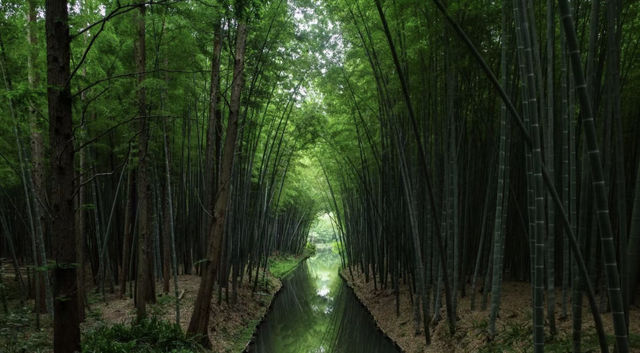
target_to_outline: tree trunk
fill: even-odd
[[[126,286],[129,274],[130,260],[133,235],[136,216],[137,195],[136,186],[136,171],[129,171],[128,180],[128,194],[125,209],[124,232],[122,247],[122,265],[119,272],[120,290],[119,294],[122,299],[126,295]]]
[[[613,232],[609,215],[609,207],[606,194],[606,190],[599,148],[598,148],[592,107],[583,72],[573,19],[570,10],[568,0],[560,0],[559,5],[562,15],[562,20],[565,31],[567,44],[569,50],[576,87],[580,101],[581,115],[585,133],[585,142],[588,148],[589,158],[597,209],[597,217],[601,235],[601,244],[605,261],[607,286],[612,310],[612,318],[616,339],[616,349],[621,353],[629,352],[629,345],[620,280],[616,258],[616,251],[613,236]]]
[[[166,195],[167,213],[163,216],[168,219],[168,230],[170,238],[170,243],[165,243],[165,246],[170,246],[173,269],[174,287],[176,314],[176,324],[180,326],[180,304],[178,282],[178,269],[176,249],[173,206],[171,186],[171,177],[169,159],[169,152],[166,128],[166,120],[163,124],[163,144],[165,156]]]
[[[70,78],[70,41],[66,0],[47,0],[45,17],[47,45],[47,89],[51,155],[51,173],[50,194],[52,223],[51,230],[55,239],[53,251],[53,258],[56,263],[54,271],[55,280],[54,293],[54,353],[80,352],[80,337],[77,287],[74,212],[74,157],[72,113],[72,99],[69,82]]]
[[[555,32],[555,20],[554,1],[547,0],[547,39],[546,43],[547,69],[547,87],[546,126],[543,132],[544,140],[544,154],[545,162],[551,178],[554,178],[554,148],[553,144],[554,134],[554,64]],[[545,193],[545,202],[547,209],[547,232],[545,260],[547,279],[547,312],[550,335],[553,338],[556,334],[556,329],[555,308],[556,304],[555,283],[556,274],[555,269],[555,217],[553,201],[550,193]]]
[[[171,264],[171,245],[170,241],[171,237],[170,219],[169,217],[170,213],[169,209],[168,188],[167,181],[163,185],[161,198],[162,202],[162,252],[162,265],[163,287],[163,291],[165,294],[169,292],[170,288],[170,282],[171,274],[170,276]],[[167,155],[164,157],[168,160],[169,156]],[[164,148],[168,151],[168,147]],[[164,138],[166,141],[166,136]]]
[[[146,303],[155,303],[155,283],[153,269],[153,242],[151,186],[148,173],[149,165],[148,143],[149,139],[149,125],[146,108],[146,96],[143,84],[145,75],[139,73],[137,97],[139,126],[138,165],[138,209],[139,213],[138,228],[138,252],[137,281],[135,301],[137,320],[145,319],[146,313]],[[136,71],[140,73],[144,72],[146,64],[145,45],[145,6],[141,4],[136,18],[137,36],[135,44]]]
[[[542,168],[543,163],[540,145],[539,105],[535,102],[537,96],[534,71],[534,63],[532,51],[532,41],[530,35],[527,8],[524,1],[520,1],[516,21],[520,21],[520,28],[521,32],[520,39],[524,48],[523,59],[525,63],[526,80],[525,85],[531,122],[530,132],[532,137],[534,185],[534,212],[535,226],[533,230],[533,236],[535,240],[533,257],[534,265],[532,286],[533,290],[533,322],[534,352],[539,353],[544,352],[544,252],[545,248],[544,239],[544,206]]]
[[[205,165],[204,204],[206,212],[203,212],[202,223],[202,228],[204,232],[208,231],[208,226],[211,220],[211,215],[213,214],[214,202],[217,190],[219,168],[220,150],[220,142],[222,137],[221,124],[221,108],[219,103],[220,95],[220,64],[222,45],[222,31],[221,20],[215,26],[214,32],[213,53],[211,65],[211,82],[210,93],[209,118],[206,138],[205,157]]]
[[[496,321],[499,311],[501,298],[505,235],[503,222],[507,223],[503,216],[504,210],[508,204],[508,199],[504,198],[509,186],[505,181],[507,150],[507,118],[508,120],[506,105],[501,103],[500,126],[499,149],[498,156],[498,167],[495,216],[494,226],[493,259],[493,268],[491,296],[491,308],[489,326],[489,338],[492,339],[496,336]],[[501,62],[500,71],[502,86],[506,88],[508,67],[507,60],[507,48],[509,44],[510,31],[507,27],[507,6],[505,1],[502,6],[502,29],[503,39],[501,53]]]
[[[636,172],[634,196],[632,209],[630,230],[627,250],[625,255],[627,258],[627,275],[629,283],[628,290],[628,298],[631,303],[640,304],[637,300],[640,298],[636,298],[638,283],[639,280],[638,275],[640,268],[640,163],[638,163],[637,171]]]
[[[238,126],[239,111],[241,94],[244,82],[243,78],[245,49],[247,30],[246,23],[239,13],[236,41],[236,48],[229,118],[226,135],[218,185],[218,191],[211,222],[209,226],[207,262],[195,302],[193,314],[188,329],[188,335],[201,335],[204,344],[210,345],[208,337],[208,326],[210,314],[210,308],[213,290],[213,283],[217,277],[224,231],[225,220],[230,191],[231,176],[232,172]]]
[[[85,219],[84,214],[85,192],[83,184],[84,179],[83,175],[85,166],[84,150],[80,150],[78,154],[79,156],[79,169],[76,174],[79,186],[78,187],[75,220],[75,243],[78,267],[77,268],[78,304],[79,316],[81,321],[84,321],[85,316],[84,313],[85,282],[84,265],[84,239]]]
[[[35,102],[29,101],[29,108],[30,141],[31,159],[31,177],[35,194],[34,206],[42,209],[42,205],[46,199],[46,191],[44,183],[45,175],[43,138],[41,132],[41,127],[38,121]],[[36,68],[36,63],[38,52],[36,30],[36,5],[34,0],[28,0],[28,15],[27,34],[29,45],[27,62],[28,70],[28,81],[30,90],[35,90],[39,79]],[[37,282],[39,289],[40,298],[38,299],[39,306],[38,310],[42,313],[47,313],[47,286],[48,277],[44,271],[40,271]],[[43,234],[46,234],[46,220],[44,212],[37,212],[35,222],[39,222]],[[37,246],[39,256],[44,252],[44,244],[38,236]],[[38,258],[38,266],[44,266],[45,264],[41,255]]]

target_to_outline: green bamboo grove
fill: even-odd
[[[637,8],[613,1],[603,10],[598,2],[538,3],[518,0],[484,5],[434,2],[430,5],[355,2],[332,8],[343,24],[343,33],[353,41],[352,56],[334,79],[340,80],[350,105],[341,114],[359,116],[354,128],[358,149],[329,163],[351,168],[327,179],[341,190],[333,208],[344,235],[348,271],[360,271],[377,286],[397,290],[399,282],[409,282],[416,295],[412,298],[417,330],[424,330],[429,343],[429,328],[448,318],[454,330],[458,299],[471,295],[471,310],[478,310],[476,296],[482,292],[482,310],[490,297],[488,339],[495,337],[504,280],[531,281],[533,346],[537,352],[543,351],[545,342],[557,334],[556,321],[569,319],[569,299],[572,303],[573,351],[581,351],[582,297],[588,297],[602,352],[611,350],[604,336],[615,336],[616,351],[628,351],[629,304],[637,301],[636,244],[629,226],[636,198],[627,193],[637,170],[635,142],[631,142],[635,119],[619,87],[628,84],[620,70],[631,53],[621,38],[638,20],[622,21],[621,14],[637,19]],[[612,315],[612,331],[604,332],[601,315]],[[360,83],[376,88],[365,92],[352,88]],[[482,16],[502,19],[483,23]],[[608,40],[598,40],[599,33],[606,33]],[[593,81],[587,83],[583,69],[586,61],[587,77]]]
[[[308,231],[319,209],[312,191],[301,185],[300,157],[317,136],[318,122],[312,121],[313,112],[302,102],[299,89],[308,61],[300,57],[309,43],[293,41],[295,29],[284,0],[263,5],[244,4],[225,10],[221,3],[208,7],[190,3],[161,2],[142,11],[138,4],[112,4],[87,1],[79,4],[70,21],[74,44],[71,51],[78,68],[70,89],[74,99],[75,161],[75,228],[79,235],[69,247],[77,247],[80,284],[94,287],[105,298],[107,293],[119,292],[121,296],[135,296],[138,303],[155,302],[154,285],[141,285],[163,280],[163,292],[172,291],[179,298],[178,274],[203,274],[207,265],[207,244],[219,186],[227,182],[226,223],[216,278],[219,299],[234,302],[241,282],[251,282],[255,292],[272,253],[300,254],[306,248]],[[36,140],[46,124],[40,105],[47,102],[39,93],[46,89],[45,82],[33,78],[42,77],[45,60],[43,21],[28,16],[26,25],[21,11],[39,11],[45,3],[3,3],[2,42],[3,105],[7,110],[8,136],[12,143],[3,147],[3,169],[7,181],[2,184],[3,256],[9,257],[17,274],[23,266],[28,266],[27,277],[18,279],[25,293],[36,297],[37,315],[53,312],[51,287],[47,271],[36,270],[48,262],[52,248],[59,241],[48,228],[46,182],[40,179],[48,173],[40,154],[45,142]],[[246,45],[246,64],[239,73],[247,78],[235,97],[225,88],[238,79],[237,50]],[[192,16],[208,17],[214,30],[201,31],[202,38],[190,37],[197,28],[182,26]],[[235,21],[243,16],[257,24],[244,40],[236,40]],[[38,33],[28,51],[13,50],[23,44],[20,29],[25,25]],[[226,118],[232,110],[237,116],[237,145],[225,145],[230,123]],[[234,161],[227,166],[231,176],[222,176],[225,148]],[[79,312],[85,312],[88,288],[81,289]],[[190,54],[206,36],[211,46],[204,46],[196,56]],[[179,39],[185,47],[176,52],[172,46]],[[22,67],[21,59],[28,58],[33,65]],[[180,323],[180,308],[176,300],[176,320]],[[131,83],[137,81],[138,85],[132,96]],[[288,52],[277,51],[281,47],[291,48]],[[146,315],[143,305],[137,315]],[[139,48],[131,57],[130,48]],[[236,98],[235,108],[228,100]],[[31,276],[44,276],[39,282]],[[29,76],[28,87],[22,80]]]
[[[186,335],[209,348],[212,305],[242,305],[242,287],[250,286],[253,298],[267,289],[270,260],[281,255],[302,255],[309,247],[309,234],[318,217],[330,217],[344,279],[362,278],[372,292],[393,292],[396,316],[410,303],[411,335],[424,335],[423,345],[460,334],[460,317],[470,310],[487,318],[482,341],[490,347],[505,331],[504,305],[514,300],[514,285],[525,285],[528,350],[541,353],[566,339],[566,351],[630,352],[639,346],[637,313],[640,302],[640,92],[640,3],[617,0],[424,0],[151,0],[2,0],[0,7],[0,297],[6,316],[13,301],[32,306],[34,327],[51,324],[55,353],[81,351],[81,326],[96,296],[105,303],[113,296],[133,299],[137,323],[149,317],[160,293],[171,295],[176,324],[185,323]],[[199,276],[193,304],[184,307],[179,278]]]

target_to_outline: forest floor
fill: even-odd
[[[234,305],[229,297],[229,303],[225,299],[225,289],[222,290],[222,300],[218,302],[218,291],[214,289],[209,327],[209,337],[212,343],[213,352],[237,353],[242,351],[250,340],[257,325],[265,314],[274,296],[280,290],[281,282],[274,276],[268,273],[263,282],[260,278],[260,284],[255,294],[252,292],[253,286],[244,281],[237,291],[237,300]],[[92,315],[96,318],[88,320],[83,324],[87,332],[103,324],[131,323],[135,318],[135,308],[132,298],[120,299],[116,294],[107,294],[106,301],[99,300],[91,306]],[[178,284],[182,296],[180,300],[180,326],[185,333],[189,323],[200,282],[200,277],[195,275],[181,275]],[[172,288],[169,294],[158,295],[156,304],[151,305],[149,310],[151,316],[168,322],[175,323],[175,298]],[[162,293],[162,285],[158,285],[155,293]]]
[[[282,286],[280,279],[295,269],[300,262],[312,255],[312,249],[306,249],[301,256],[272,256],[269,261],[269,270],[264,278],[261,271],[257,291],[253,294],[253,284],[248,284],[246,279],[238,289],[237,302],[233,303],[225,301],[225,290],[222,291],[222,301],[218,303],[218,291],[216,287],[212,304],[209,328],[209,337],[212,343],[212,351],[222,353],[238,353],[243,351],[250,342],[257,326],[266,314],[275,295]],[[49,315],[41,315],[41,330],[36,330],[34,316],[31,311],[33,299],[20,304],[19,293],[8,286],[7,294],[10,313],[0,312],[0,352],[7,353],[47,353],[52,351],[52,323]],[[87,334],[101,327],[117,324],[131,324],[135,318],[135,309],[133,301],[128,295],[121,299],[117,293],[112,293],[107,289],[104,297],[93,289],[89,295],[89,307],[86,311],[86,320],[81,325],[83,335],[86,339]],[[200,282],[200,277],[195,275],[179,275],[178,282],[180,297],[180,325],[183,331],[187,329]],[[148,307],[149,316],[175,324],[175,298],[172,281],[170,293],[165,295],[162,291],[162,284],[158,281],[156,290],[157,302]],[[12,282],[14,276],[6,276],[3,283]]]
[[[423,329],[416,336],[408,284],[400,284],[400,315],[396,315],[395,292],[391,289],[375,289],[372,279],[367,283],[362,272],[353,268],[353,278],[347,270],[342,270],[341,275],[355,292],[361,303],[369,309],[380,329],[403,349],[404,353],[459,352],[531,352],[532,333],[531,304],[531,288],[528,282],[504,282],[502,291],[501,311],[496,323],[497,336],[490,343],[487,338],[487,331],[489,319],[489,310],[470,311],[470,297],[458,298],[458,305],[456,333],[452,337],[449,333],[444,304],[440,314],[442,318],[435,327],[431,327],[431,345],[426,347]],[[556,293],[557,300],[556,323],[558,334],[552,339],[547,337],[545,352],[572,352],[572,338],[571,303],[568,303],[569,318],[560,320],[562,292],[560,288]],[[594,325],[585,299],[583,309],[582,347],[585,352],[594,352],[599,351]],[[631,352],[640,352],[640,307],[632,306],[630,316],[630,338]],[[602,313],[605,332],[609,335],[608,339],[613,347],[613,329],[610,313]],[[475,306],[479,309],[482,299],[482,294],[478,292]],[[549,335],[547,322],[546,335]]]

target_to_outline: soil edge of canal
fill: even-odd
[[[345,284],[348,289],[352,291],[356,299],[356,300],[363,309],[370,317],[371,321],[374,323],[376,330],[398,350],[398,352],[407,353],[407,351],[394,339],[381,327],[379,321],[373,314],[370,309],[363,301],[360,294],[357,289],[349,279],[343,272],[343,268],[339,270],[339,275],[341,279]]]
[[[280,282],[280,285],[276,291],[271,295],[270,302],[266,311],[264,311],[260,317],[255,318],[255,323],[249,340],[245,342],[243,348],[237,353],[248,353],[251,346],[255,340],[260,327],[263,323],[269,314],[273,310],[273,306],[276,298],[281,292],[284,286],[282,282],[285,277],[286,277],[294,271],[305,261],[314,255],[315,255],[315,249],[311,251],[305,250],[302,254],[295,258],[296,262],[294,266],[290,267],[290,268],[274,277]]]

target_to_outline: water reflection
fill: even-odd
[[[398,352],[394,346],[377,330],[369,314],[359,303],[352,292],[343,282],[337,274],[341,259],[328,247],[319,247],[316,255],[299,266],[284,282],[283,288],[273,303],[273,308],[259,328],[254,344],[249,348],[249,352],[256,353],[377,353]]]

